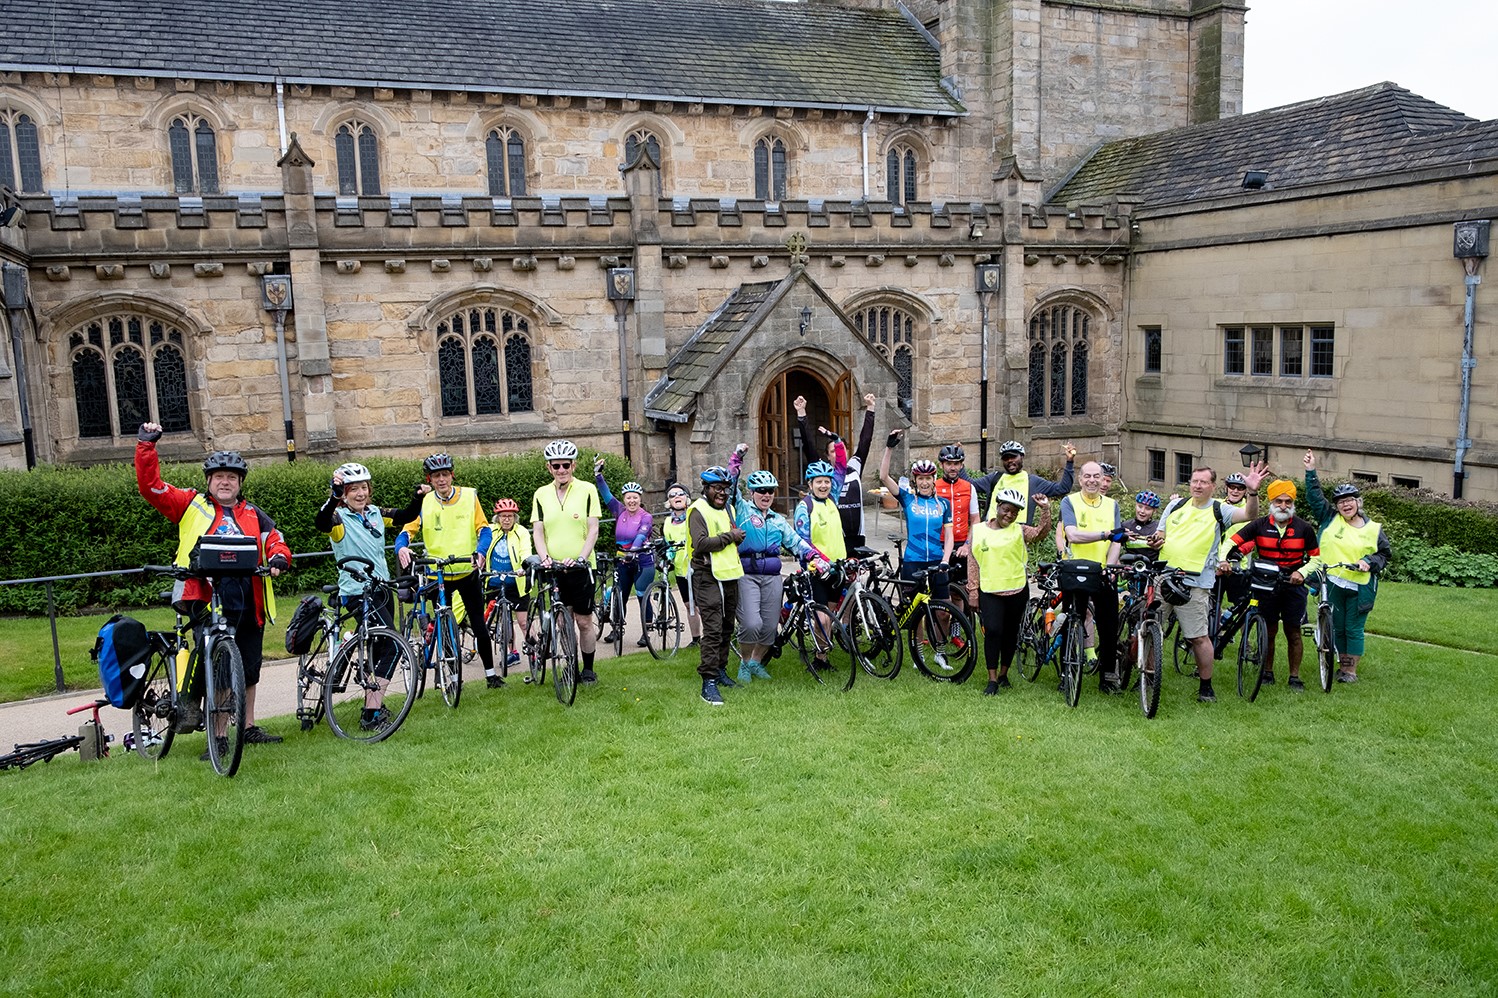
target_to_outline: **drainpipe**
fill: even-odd
[[[861,128],[862,160],[862,188],[863,198],[866,202],[870,196],[869,132],[875,117],[875,111],[870,107]]]
[[[1472,370],[1477,366],[1474,354],[1474,324],[1476,288],[1482,282],[1478,271],[1483,259],[1487,257],[1491,222],[1485,219],[1458,221],[1454,226],[1453,256],[1463,264],[1465,279],[1464,340],[1461,369],[1461,382],[1459,422],[1455,446],[1452,498],[1462,498],[1465,475],[1464,462],[1472,443],[1468,435]]]

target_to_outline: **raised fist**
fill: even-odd
[[[163,430],[159,423],[146,422],[139,426],[137,435],[139,441],[146,442],[155,442],[162,436]]]
[[[807,403],[805,397],[798,395],[792,402],[793,407],[797,416],[803,418],[807,415]]]

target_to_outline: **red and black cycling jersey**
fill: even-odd
[[[1232,539],[1241,555],[1256,551],[1257,556],[1280,567],[1286,573],[1300,569],[1310,558],[1319,554],[1319,544],[1316,528],[1306,520],[1293,515],[1282,533],[1271,517],[1263,517],[1251,521]]]

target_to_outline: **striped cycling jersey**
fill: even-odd
[[[1275,564],[1287,573],[1300,569],[1313,557],[1319,554],[1319,545],[1315,526],[1298,516],[1292,516],[1282,532],[1270,517],[1262,517],[1249,522],[1232,539],[1240,554],[1256,553],[1256,557]]]

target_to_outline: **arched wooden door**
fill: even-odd
[[[832,387],[818,374],[806,368],[793,367],[781,372],[770,382],[760,400],[759,417],[758,463],[750,462],[751,467],[766,467],[775,474],[781,485],[777,506],[783,510],[786,506],[785,497],[797,497],[804,489],[803,475],[806,462],[803,442],[800,438],[793,401],[798,397],[806,398],[808,423],[814,435],[818,426],[826,426],[846,439],[851,423],[852,380],[845,372]],[[821,440],[817,440],[819,455]]]

